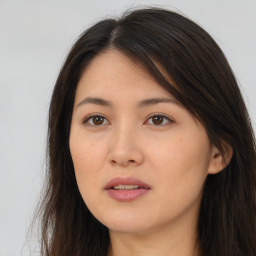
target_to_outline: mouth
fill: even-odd
[[[106,190],[109,196],[113,199],[118,201],[127,202],[132,201],[144,195],[151,189],[149,185],[137,179],[130,177],[126,178],[116,177],[108,182],[104,189]]]
[[[118,185],[113,187],[110,189],[121,190],[129,190],[136,189],[140,189],[142,188],[137,185]]]

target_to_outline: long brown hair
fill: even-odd
[[[255,140],[247,111],[235,78],[229,65],[222,51],[208,33],[192,21],[174,12],[162,9],[148,8],[125,13],[120,19],[107,19],[97,23],[82,34],[72,48],[61,70],[55,85],[51,101],[49,113],[48,148],[49,163],[47,171],[47,178],[45,191],[42,198],[41,211],[41,231],[42,235],[41,252],[43,256],[106,256],[109,244],[109,238],[108,229],[94,218],[86,206],[78,190],[69,148],[69,136],[72,112],[76,88],[82,72],[94,57],[105,49],[112,48],[117,49],[145,67],[160,85],[180,101],[204,126],[207,131],[210,141],[215,145],[225,154],[224,142],[233,148],[233,156],[228,166],[218,174],[208,176],[205,182],[203,195],[199,215],[197,233],[197,244],[200,256],[256,256],[256,200],[255,196],[256,180],[256,159]],[[171,83],[166,74],[174,81],[175,87]]]

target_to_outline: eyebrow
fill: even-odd
[[[177,104],[177,101],[174,100],[169,98],[149,98],[151,99],[146,99],[141,101],[138,103],[138,107],[140,108],[156,104],[161,103],[173,103]]]
[[[86,97],[88,98],[84,98],[81,102],[77,104],[76,108],[77,108],[82,105],[90,103],[91,104],[93,104],[103,106],[111,107],[114,105],[109,101],[105,100],[101,98],[91,97]]]
[[[77,104],[76,108],[77,108],[82,105],[87,104],[92,104],[109,107],[113,107],[113,104],[109,101],[105,100],[101,98],[93,97],[86,97],[86,98],[81,101],[81,102]],[[172,103],[177,104],[177,101],[173,100],[175,99],[165,98],[150,98],[141,101],[138,103],[138,107],[141,108],[148,106],[153,105],[160,103]]]

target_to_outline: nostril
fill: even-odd
[[[127,161],[119,160],[120,161],[116,160],[112,159],[114,160],[111,160],[111,163],[114,165],[120,165],[127,166],[127,165],[136,163],[136,161],[132,159]]]
[[[111,160],[112,165],[113,164],[117,164],[118,163],[114,160]]]

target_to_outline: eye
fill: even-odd
[[[148,123],[151,125],[159,126],[164,125],[171,123],[173,123],[173,121],[169,118],[165,116],[160,114],[157,114],[152,116],[147,120],[147,124]]]
[[[100,126],[109,124],[109,123],[106,118],[100,115],[92,115],[88,117],[83,121],[83,124],[87,124],[93,126]]]

